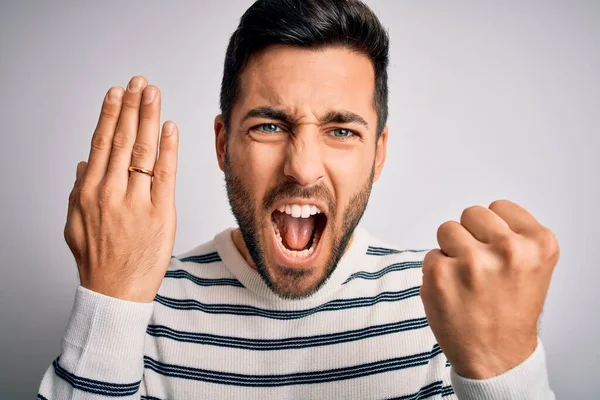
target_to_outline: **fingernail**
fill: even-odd
[[[107,98],[107,101],[112,104],[119,102],[121,99],[123,94],[121,88],[114,87],[109,90]]]
[[[169,136],[173,134],[175,130],[174,124],[170,122],[169,121],[166,125],[165,129],[163,133],[164,136]]]
[[[135,77],[131,79],[128,85],[128,91],[132,93],[137,93],[141,89],[142,83],[142,78],[136,77]]]
[[[153,101],[155,97],[156,91],[154,87],[149,87],[143,94],[143,102],[144,104],[148,104],[152,102]]]

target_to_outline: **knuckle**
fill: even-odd
[[[461,254],[461,263],[464,269],[473,269],[477,267],[479,263],[479,257],[477,256],[476,251],[470,250],[465,251],[465,253]]]
[[[112,105],[106,105],[101,108],[100,114],[100,118],[102,119],[113,120],[117,120],[119,116],[120,113],[118,109]]]
[[[501,257],[507,264],[507,266],[513,266],[517,264],[521,256],[521,247],[519,243],[517,238],[512,235],[503,235],[496,240],[496,249]]]
[[[91,146],[93,149],[102,151],[110,149],[111,145],[111,139],[106,135],[100,132],[96,132],[92,137]]]
[[[146,124],[155,120],[156,118],[156,113],[152,110],[146,110],[140,113],[139,119],[141,125],[141,123],[142,123]]]
[[[139,159],[143,159],[150,155],[152,150],[150,146],[146,143],[138,141],[136,141],[133,146],[132,150],[132,154],[133,158]]]
[[[430,296],[428,290],[428,286],[424,281],[421,286],[419,288],[419,295],[425,305],[427,304]]]
[[[550,229],[544,228],[537,235],[537,241],[539,245],[542,258],[548,260],[558,259],[560,252],[558,241],[555,235]]]
[[[439,250],[435,249],[427,254],[423,261],[423,284],[430,285],[433,289],[438,290],[442,289],[445,284],[447,284],[449,265],[441,259]]]
[[[69,195],[68,201],[69,207],[70,208],[75,205],[78,201],[78,191],[76,190],[72,190]]]
[[[76,202],[81,205],[84,206],[88,205],[92,203],[93,195],[91,188],[85,185],[82,185],[82,186],[79,190],[75,195],[76,199]]]
[[[462,260],[460,267],[460,273],[463,281],[468,287],[472,289],[478,287],[482,281],[483,276],[485,272],[485,266],[480,261],[481,259],[473,252],[468,252],[463,256]]]
[[[426,254],[422,261],[422,273],[425,275],[431,273],[434,268],[435,265],[439,259],[439,249],[433,249]]]
[[[114,136],[112,143],[112,145],[115,149],[122,150],[127,149],[129,146],[129,141],[130,141],[124,131],[117,131]]]
[[[137,112],[139,105],[137,101],[133,98],[129,97],[125,97],[122,104],[123,109],[126,110],[136,111]]]
[[[169,168],[161,167],[160,168],[156,168],[154,171],[154,178],[159,180],[160,181],[164,181],[169,180],[172,174]]]
[[[429,276],[428,283],[437,293],[442,292],[448,284],[448,274],[447,272],[448,266],[443,263],[439,263],[432,271]]]
[[[67,218],[67,222],[65,224],[63,231],[63,235],[65,240],[68,241],[69,236],[70,232],[70,222]]]

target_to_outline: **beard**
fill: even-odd
[[[373,183],[375,163],[374,161],[369,178],[351,198],[345,210],[338,210],[338,206],[330,190],[324,186],[317,186],[309,189],[301,187],[291,181],[284,181],[269,190],[263,199],[259,211],[254,208],[256,198],[241,179],[234,173],[228,153],[225,153],[224,168],[227,194],[232,212],[239,226],[240,231],[248,251],[257,268],[259,274],[268,287],[279,297],[287,299],[300,299],[308,297],[316,292],[324,285],[336,268],[345,251],[355,229],[362,217],[367,205]],[[265,231],[268,226],[267,217],[272,207],[278,200],[289,197],[324,200],[328,204],[329,212],[327,219],[327,224],[336,224],[338,212],[343,214],[340,228],[333,227],[331,240],[332,244],[326,262],[324,274],[315,282],[307,286],[307,280],[311,279],[312,272],[308,270],[287,267],[282,265],[272,266],[278,272],[277,276],[273,275],[267,265],[264,254],[264,241],[260,233]],[[321,251],[328,251],[325,247]]]

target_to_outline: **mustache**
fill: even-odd
[[[326,202],[330,213],[335,215],[335,203],[333,195],[327,187],[321,185],[309,188],[304,188],[290,181],[286,181],[279,184],[268,191],[263,200],[263,206],[266,210],[270,210],[277,201],[286,198],[293,197],[305,199],[317,199]]]

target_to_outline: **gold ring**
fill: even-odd
[[[148,175],[152,177],[154,174],[152,170],[149,170],[134,166],[129,166],[128,170],[131,172],[139,172]]]

